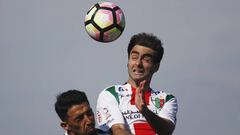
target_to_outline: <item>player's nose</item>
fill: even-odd
[[[139,57],[136,61],[136,65],[141,65],[142,63],[141,59]]]

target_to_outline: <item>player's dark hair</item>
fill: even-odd
[[[157,52],[156,56],[154,56],[154,63],[157,64],[155,63],[160,63],[161,60],[163,56],[164,52],[164,48],[162,47],[162,43],[160,39],[152,34],[146,33],[140,33],[132,36],[128,45],[128,59],[130,55],[130,53],[132,49],[135,45],[139,45],[150,48]]]
[[[85,93],[81,91],[75,90],[68,90],[68,91],[61,93],[56,97],[57,100],[55,104],[55,110],[58,115],[62,121],[66,121],[68,117],[67,118],[67,113],[70,108],[74,105],[82,104],[83,103],[87,102],[89,105],[89,102]]]

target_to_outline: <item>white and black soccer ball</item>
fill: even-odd
[[[104,42],[110,42],[115,40],[120,37],[125,27],[125,18],[122,10],[116,5],[112,3],[108,2],[100,2],[91,7],[87,14],[85,18],[85,28],[90,37],[91,37],[97,41]]]

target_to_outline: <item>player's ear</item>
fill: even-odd
[[[67,122],[61,122],[60,125],[63,129],[67,131],[68,130],[68,126]]]

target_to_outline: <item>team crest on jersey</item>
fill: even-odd
[[[118,90],[120,92],[121,92],[125,90],[121,87],[119,87]]]
[[[160,109],[161,108],[162,108],[165,102],[163,98],[155,98],[151,97],[151,101],[152,103],[155,107]]]

